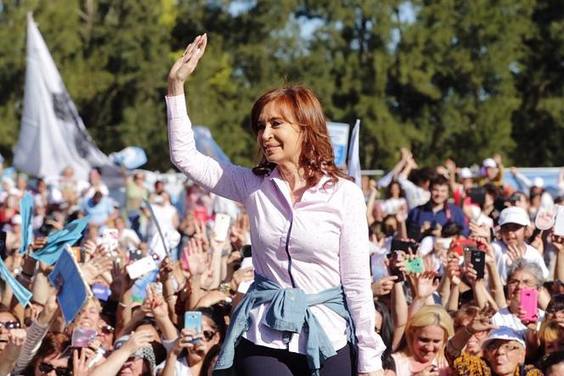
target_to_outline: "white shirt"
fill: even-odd
[[[190,121],[187,115],[184,96],[166,97],[169,126],[169,142],[171,159],[178,168],[207,190],[235,201],[243,203],[249,215],[253,248],[253,264],[255,271],[283,288],[291,288],[293,283],[307,294],[313,294],[341,285],[344,290],[348,309],[354,322],[358,349],[358,372],[368,372],[381,369],[381,355],[385,349],[382,339],[374,330],[375,310],[372,298],[368,245],[368,227],[363,192],[351,181],[339,179],[336,184],[323,187],[329,178],[324,176],[317,185],[305,191],[300,202],[293,204],[288,185],[275,168],[270,176],[255,176],[250,169],[230,164],[222,164],[200,153],[196,149]],[[258,345],[306,354],[305,337],[300,334],[294,335],[287,347],[282,340],[282,333],[268,328],[262,324],[268,305],[261,305],[251,311],[250,325],[245,337]],[[346,321],[326,306],[309,307],[336,350],[346,346]]]
[[[419,187],[409,180],[405,178],[400,176],[398,177],[398,181],[405,192],[405,198],[408,205],[408,209],[412,209],[418,206],[423,205],[429,201],[431,195],[429,190],[424,189]]]
[[[512,314],[507,307],[498,311],[492,318],[492,324],[496,327],[506,326],[516,331],[524,337],[527,328],[521,321],[517,316]],[[545,313],[544,311],[539,309],[538,312],[539,317],[538,320],[538,330],[541,324],[544,319]]]
[[[497,240],[491,243],[495,255],[497,268],[499,272],[503,284],[507,284],[507,276],[508,270],[512,262],[507,253],[508,247],[501,241]],[[526,244],[526,250],[523,257],[526,261],[536,263],[542,269],[544,279],[548,278],[549,274],[548,269],[540,252],[530,245]]]

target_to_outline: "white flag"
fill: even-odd
[[[361,120],[357,119],[354,126],[351,137],[351,141],[349,149],[348,158],[348,171],[349,175],[355,179],[355,183],[362,189],[361,174],[361,170],[359,154],[359,139],[360,125],[360,121]]]
[[[26,71],[23,112],[19,139],[14,151],[14,166],[19,169],[29,174],[42,177],[58,176],[64,167],[69,166],[74,167],[75,175],[78,179],[86,180],[91,167],[97,167],[112,166],[109,158],[96,147],[88,133],[77,110],[68,93],[44,40],[30,14],[28,14]]]

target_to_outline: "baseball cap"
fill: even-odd
[[[461,179],[469,179],[473,177],[472,174],[471,170],[467,167],[465,167],[460,169],[459,175]]]
[[[495,168],[497,167],[497,163],[491,158],[486,158],[488,159],[483,160],[483,167],[490,168]]]
[[[485,348],[488,344],[490,342],[494,340],[499,340],[514,341],[519,342],[525,349],[526,345],[522,336],[517,332],[511,328],[506,326],[501,326],[491,331],[486,339],[482,344],[482,348]]]
[[[534,187],[536,187],[540,188],[544,187],[544,179],[540,177],[535,177],[532,183]]]
[[[502,225],[510,223],[518,224],[524,226],[530,225],[530,220],[528,215],[524,209],[520,207],[508,207],[503,210],[500,214],[499,221],[499,225]]]

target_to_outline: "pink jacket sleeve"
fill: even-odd
[[[259,186],[261,178],[254,175],[250,169],[245,168],[231,164],[223,164],[199,152],[196,148],[193,132],[186,108],[185,95],[166,97],[167,109],[169,145],[171,160],[174,165],[198,184],[212,192],[232,200],[243,202],[253,190]]]
[[[375,331],[375,309],[372,296],[370,271],[369,266],[369,246],[368,227],[366,217],[366,207],[362,193],[359,188],[352,183],[346,181],[345,184],[350,184],[351,189],[346,196],[343,214],[343,222],[339,249],[340,257],[341,279],[345,294],[348,307],[352,317],[355,327],[358,349],[358,373],[376,371],[382,369],[381,355],[386,348],[381,338]]]

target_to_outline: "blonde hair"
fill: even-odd
[[[538,336],[542,346],[548,342],[552,342],[564,337],[564,328],[561,327],[558,322],[551,320],[547,320],[542,323],[539,332],[539,336]]]
[[[416,331],[428,326],[436,325],[442,328],[444,332],[444,340],[443,347],[440,351],[439,356],[444,359],[444,348],[449,338],[454,335],[454,327],[452,318],[442,306],[438,305],[427,305],[418,310],[408,321],[406,325],[405,332],[407,347],[404,352],[409,356],[413,355],[411,344],[416,334]]]

